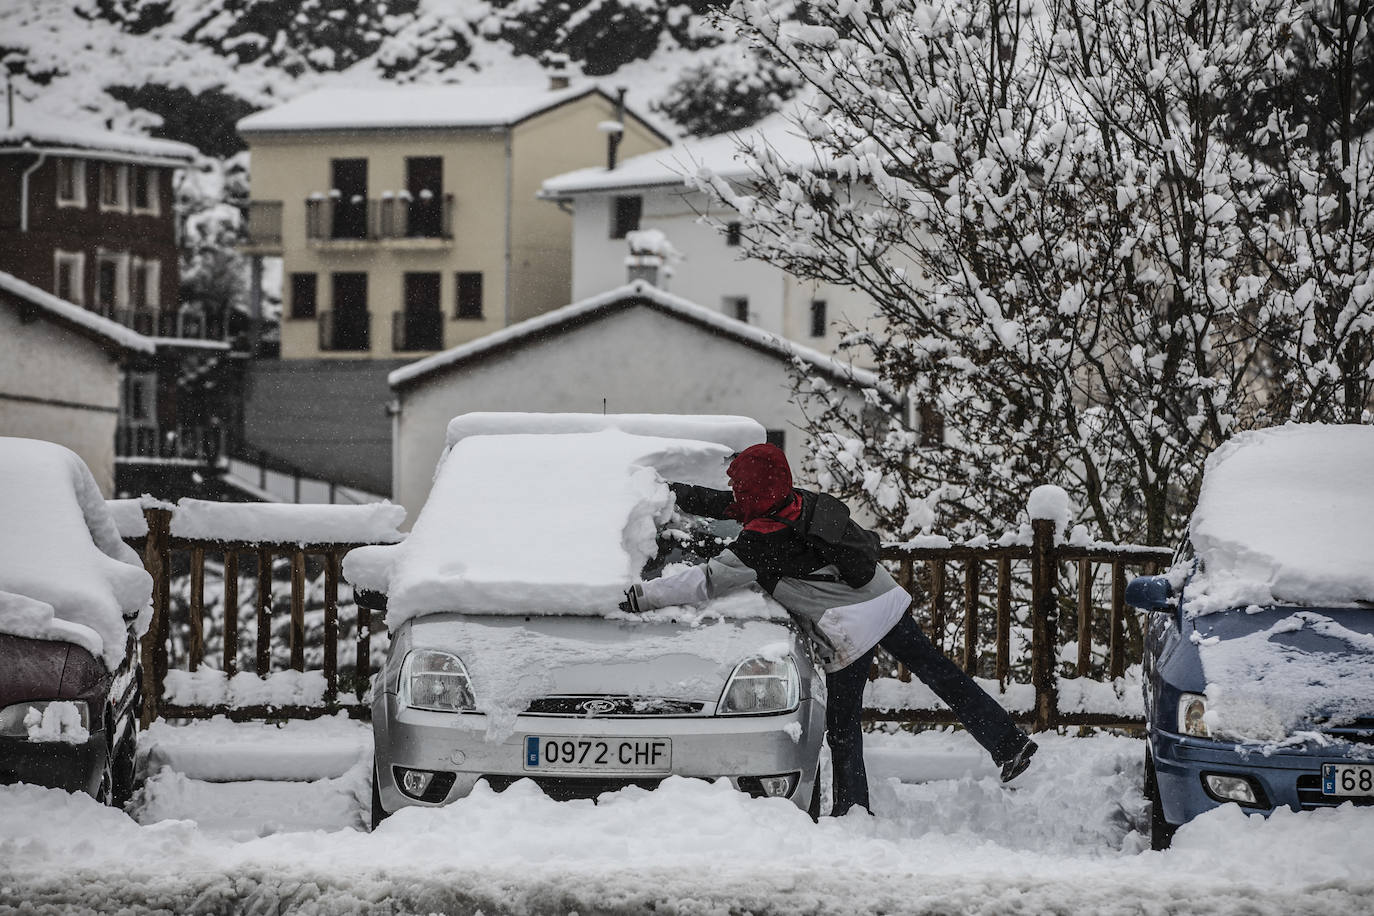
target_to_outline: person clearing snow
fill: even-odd
[[[1037,747],[993,698],[931,643],[909,612],[913,599],[878,562],[873,536],[848,519],[848,509],[834,497],[794,488],[785,453],[769,443],[747,447],[732,460],[727,471],[732,491],[675,483],[671,486],[680,509],[691,514],[742,522],[741,536],[716,558],[678,573],[637,584],[627,591],[623,608],[637,612],[675,605],[699,603],[755,582],[782,605],[817,646],[828,689],[827,739],[832,751],[834,778],[833,816],[843,815],[855,805],[869,809],[867,778],[863,762],[861,718],[863,690],[874,653],[879,644],[940,696],[1001,769],[1002,781],[1010,781],[1026,769]]]

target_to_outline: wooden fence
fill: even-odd
[[[361,717],[367,714],[365,699],[371,675],[371,631],[379,624],[365,608],[357,608],[356,667],[351,703],[340,697],[338,670],[340,563],[345,552],[361,544],[289,544],[207,541],[172,537],[170,510],[150,507],[143,559],[154,580],[154,617],[142,644],[144,724],[162,717],[203,717],[220,714],[236,719],[308,718],[344,710]],[[1099,680],[1116,680],[1138,659],[1139,639],[1128,640],[1128,630],[1139,632],[1123,599],[1127,572],[1149,573],[1170,562],[1170,550],[1134,546],[1086,547],[1055,543],[1053,522],[1034,520],[1030,545],[995,546],[885,547],[883,557],[917,598],[916,611],[930,637],[968,672],[989,676],[1005,686],[1016,672],[1027,673],[1034,692],[1034,708],[1014,714],[1037,731],[1063,726],[1136,725],[1141,717],[1130,713],[1060,712],[1057,690],[1061,635],[1072,632],[1077,642],[1076,675],[1088,679],[1093,673],[1094,625],[1106,621],[1106,665],[1097,665]],[[189,636],[177,662],[193,673],[205,663],[205,575],[207,555],[222,557],[224,570],[222,671],[230,678],[238,670],[238,585],[248,557],[257,580],[255,674],[266,678],[271,668],[273,558],[290,558],[290,669],[304,671],[307,556],[322,556],[324,589],[323,670],[325,689],[323,705],[173,705],[162,696],[168,671],[173,552],[185,552],[189,561]],[[864,715],[871,721],[943,723],[955,721],[947,709],[868,708]],[[1029,657],[1013,657],[1013,628],[1018,618],[1030,628]],[[1076,588],[1062,589],[1064,568],[1072,568]],[[1109,567],[1107,588],[1101,588],[1098,567]],[[897,678],[910,681],[910,673],[898,669]]]

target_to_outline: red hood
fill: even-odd
[[[789,519],[799,518],[800,496],[793,491],[790,467],[782,450],[772,444],[759,444],[744,450],[731,463],[727,471],[735,501],[727,508],[727,515],[743,523],[748,528],[766,533],[784,527],[763,517],[773,513]]]

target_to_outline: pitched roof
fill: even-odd
[[[682,141],[668,148],[639,155],[625,160],[611,170],[601,166],[578,169],[555,176],[543,182],[540,196],[556,198],[571,194],[629,188],[683,185],[686,177],[705,169],[727,179],[748,178],[753,172],[741,147],[762,144],[772,149],[785,161],[801,163],[817,161],[816,150],[794,124],[779,115],[768,118],[747,130]]]
[[[237,123],[240,134],[345,130],[447,129],[462,128],[509,127],[548,110],[593,94],[614,102],[601,88],[590,84],[555,90],[544,85],[498,86],[443,85],[355,89],[322,89],[310,92],[276,107],[247,116]],[[641,115],[634,116],[652,127]]]
[[[14,126],[0,131],[0,150],[34,152],[79,151],[100,158],[178,167],[191,165],[198,151],[188,144],[105,130],[87,125],[35,115],[26,110]]]
[[[40,289],[7,273],[0,272],[0,292],[6,293],[37,309],[39,314],[66,326],[108,348],[152,354],[156,349],[155,340]]]
[[[782,360],[800,360],[840,383],[860,388],[875,388],[887,393],[874,372],[853,366],[821,352],[785,339],[685,299],[670,294],[642,281],[632,283],[510,326],[504,329],[399,368],[388,375],[388,382],[395,390],[408,388],[439,372],[501,352],[596,319],[614,311],[643,306],[696,325]]]

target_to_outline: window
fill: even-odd
[[[318,299],[318,288],[317,275],[312,272],[293,272],[290,276],[290,286],[291,292],[290,315],[291,319],[314,319],[317,313]]]
[[[725,297],[723,301],[723,309],[725,313],[744,323],[749,321],[749,301],[747,297],[739,296],[737,297]]]
[[[456,317],[460,319],[481,319],[483,315],[483,274],[479,272],[459,272],[456,279],[457,288]]]
[[[327,324],[329,333],[324,336],[326,345],[321,349],[353,351],[366,351],[370,349],[370,312],[368,306],[368,274],[363,272],[343,272],[332,274],[332,313]]]
[[[54,281],[53,292],[59,298],[78,305],[84,304],[84,254],[67,252],[58,250],[54,255]]]
[[[729,222],[726,228],[726,244],[730,247],[738,247],[741,243],[741,222]]]
[[[333,239],[368,239],[368,162],[365,158],[331,159],[332,183],[330,193],[333,204],[333,218],[330,235]]]
[[[422,351],[443,349],[443,321],[440,303],[440,274],[431,272],[407,273],[403,276],[403,297],[404,309],[393,321],[393,351]]]
[[[110,315],[114,309],[121,309],[127,306],[128,278],[128,256],[123,254],[102,251],[97,254],[95,301],[96,310],[106,315]]]
[[[101,210],[127,210],[127,166],[119,163],[101,162],[99,172],[100,204]]]
[[[929,403],[921,403],[919,407],[919,447],[932,447],[936,448],[942,446],[944,441],[944,423],[943,418],[936,406]]]
[[[443,160],[439,157],[406,157],[407,216],[405,234],[410,237],[438,238],[443,236]]]
[[[59,157],[56,161],[57,185],[57,202],[59,207],[77,207],[82,208],[86,207],[85,160]]]
[[[619,196],[614,199],[614,207],[612,215],[611,238],[618,239],[625,238],[628,233],[639,229],[642,215],[642,196]]]
[[[130,274],[130,298],[132,306],[135,310],[156,309],[160,304],[160,262],[156,260],[146,260],[136,257],[132,262]]]
[[[158,174],[153,168],[144,166],[133,166],[132,170],[133,182],[133,207],[135,211],[156,215],[159,211]]]
[[[766,443],[777,447],[780,449],[785,449],[785,430],[777,429],[768,429],[766,432]]]
[[[810,308],[810,336],[814,338],[825,337],[827,328],[827,303],[823,300],[812,300]]]

